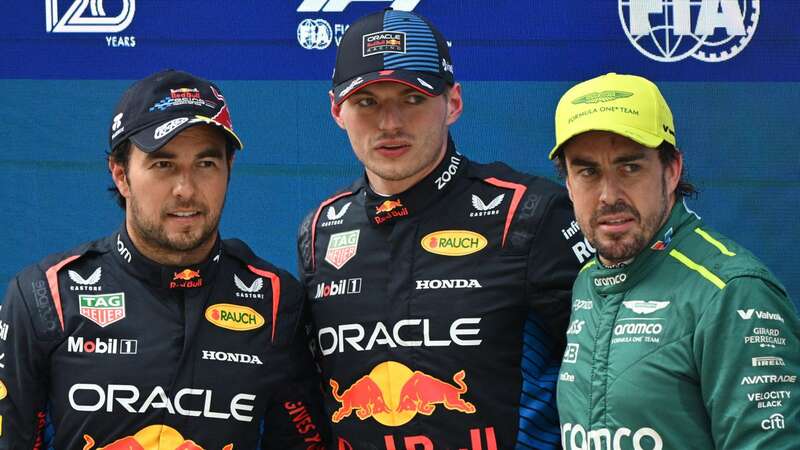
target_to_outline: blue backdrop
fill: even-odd
[[[631,10],[639,0],[482,1],[406,0],[389,1],[305,0],[259,1],[167,0],[7,0],[0,5],[0,88],[1,92],[0,215],[0,290],[19,269],[51,253],[109,233],[121,224],[122,214],[106,191],[111,182],[104,161],[112,110],[120,94],[132,81],[169,66],[186,70],[219,82],[230,104],[234,124],[247,147],[237,158],[222,227],[223,237],[241,237],[266,258],[293,271],[295,267],[294,232],[303,215],[331,192],[362,173],[344,134],[330,119],[327,92],[339,36],[355,18],[391,4],[400,9],[413,9],[430,18],[450,41],[456,76],[464,86],[465,114],[451,130],[461,151],[477,161],[504,160],[518,169],[554,177],[546,155],[553,142],[552,114],[559,96],[575,82],[610,71],[641,74],[658,82],[675,115],[679,146],[685,151],[689,178],[699,186],[702,195],[689,205],[713,226],[753,250],[783,281],[796,303],[800,297],[800,273],[792,263],[793,245],[800,240],[800,132],[794,108],[800,103],[800,2],[793,0],[707,0],[692,2],[669,2],[643,14]]]

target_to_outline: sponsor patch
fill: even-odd
[[[576,363],[579,351],[579,344],[575,343],[569,343],[566,347],[563,358],[563,363]]]
[[[247,364],[256,365],[264,365],[257,355],[244,354],[218,351],[202,350],[202,360],[209,360],[226,362]]]
[[[565,382],[574,382],[575,380],[575,376],[567,372],[564,372],[559,375],[559,380]]]
[[[772,414],[769,418],[762,420],[761,424],[761,428],[766,431],[780,429],[785,429],[785,422],[783,414],[775,413],[777,414]]]
[[[337,269],[340,269],[357,254],[357,250],[360,232],[361,231],[357,229],[330,235],[325,257],[325,261]]]
[[[350,206],[351,206],[352,202],[348,202],[337,212],[333,205],[327,208],[326,215],[327,221],[320,223],[320,227],[326,227],[343,224],[343,217],[346,213]]]
[[[386,30],[368,34],[362,36],[362,58],[379,54],[392,53],[406,53],[406,35],[404,32],[392,31],[384,31]]]
[[[784,320],[780,314],[763,311],[759,311],[754,309],[748,309],[744,310],[737,310],[738,314],[742,320],[750,320],[755,313],[756,318],[763,320],[773,320],[777,321],[784,322]]]
[[[134,339],[124,339],[110,338],[104,339],[100,338],[92,339],[86,339],[80,336],[69,336],[68,340],[67,349],[68,353],[85,353],[108,354],[137,354],[138,350],[138,341]]]
[[[480,251],[488,245],[488,241],[482,234],[467,230],[442,230],[430,233],[423,237],[420,243],[423,249],[431,253],[446,256],[463,256],[475,253]]]
[[[416,290],[445,289],[455,289],[478,288],[482,288],[482,286],[477,279],[434,279],[432,280],[416,280]]]
[[[79,295],[79,309],[80,315],[85,317],[101,327],[105,327],[126,317],[125,302],[125,292],[116,293],[92,295],[85,294]]]
[[[255,298],[264,299],[264,294],[260,292],[262,291],[264,284],[263,278],[257,277],[249,286],[244,282],[234,273],[234,282],[239,292],[236,292],[236,296],[242,298]]]
[[[73,270],[68,270],[68,276],[77,286],[73,285],[69,287],[71,291],[101,291],[101,286],[94,286],[100,281],[102,274],[102,267],[98,267],[93,273],[86,278],[83,278],[80,274]]]
[[[475,211],[471,212],[468,217],[478,217],[492,215],[499,215],[499,209],[497,209],[503,201],[505,194],[501,194],[491,200],[488,204],[483,202],[483,201],[478,195],[472,194],[472,205]]]
[[[215,304],[207,308],[205,314],[205,318],[211,323],[219,327],[234,331],[250,331],[262,327],[265,322],[264,318],[257,312],[251,308],[245,306],[223,303]]]
[[[169,121],[156,128],[153,135],[154,139],[159,140],[167,136],[177,128],[190,120],[190,119],[185,117],[181,117]]]
[[[1,379],[0,381],[0,400],[1,400],[5,399],[8,393],[7,389],[5,385]]]
[[[203,281],[199,270],[193,270],[188,268],[179,272],[175,272],[172,280],[169,285],[170,289],[181,288],[197,288],[203,286]]]
[[[399,199],[392,199],[386,200],[376,207],[375,215],[373,218],[376,224],[380,224],[392,219],[399,217],[409,216],[409,209],[403,205],[401,200]]]
[[[756,357],[752,358],[752,367],[778,366],[785,366],[784,360],[780,357],[767,356],[769,357]]]
[[[361,293],[362,278],[353,278],[349,279],[345,279],[336,281],[332,281],[328,283],[317,283],[314,299],[327,298],[325,297],[344,295],[357,294]]]
[[[669,301],[648,301],[635,300],[631,301],[623,301],[623,305],[630,310],[637,314],[646,315],[668,307],[670,303]]]
[[[594,103],[607,102],[619,99],[633,96],[633,93],[625,91],[607,90],[606,91],[594,92],[584,95],[572,100],[572,104],[590,104]]]

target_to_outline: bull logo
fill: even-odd
[[[57,33],[117,33],[126,29],[132,21],[135,13],[135,0],[121,0],[122,6],[120,13],[112,17],[108,17],[104,8],[103,0],[74,0],[64,15],[59,18],[58,0],[46,0],[46,31]],[[85,15],[88,8],[90,12],[90,16]]]
[[[436,406],[440,405],[449,410],[470,414],[476,413],[477,409],[472,403],[463,399],[462,395],[468,393],[468,387],[465,381],[466,373],[462,369],[452,376],[453,384],[420,371],[412,371],[400,362],[388,361],[378,365],[368,374],[363,376],[343,392],[339,394],[339,383],[333,379],[329,380],[333,397],[340,405],[331,418],[334,423],[338,423],[354,413],[362,421],[371,418],[386,426],[400,426],[410,421],[418,413],[429,416],[436,412]]]

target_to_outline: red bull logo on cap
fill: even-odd
[[[205,450],[193,440],[185,439],[178,431],[171,427],[166,425],[151,425],[139,431],[133,435],[120,438],[105,446],[97,448],[96,450],[160,450],[164,449],[185,450]],[[93,449],[96,443],[94,438],[87,434],[83,435],[85,443],[83,450],[89,450]],[[221,450],[233,450],[233,444],[227,444]]]
[[[329,381],[334,399],[342,405],[332,414],[331,421],[337,423],[355,414],[358,419],[365,420],[371,418],[386,426],[400,426],[410,421],[418,413],[431,416],[439,407],[468,414],[474,414],[478,408],[461,396],[469,391],[465,380],[466,375],[463,369],[452,375],[452,382],[442,380],[421,371],[413,371],[401,363],[393,361],[387,361],[378,365],[368,374],[362,377],[341,393],[338,382],[332,379]]]

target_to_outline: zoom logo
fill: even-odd
[[[108,17],[104,7],[104,0],[74,0],[63,15],[59,16],[58,0],[46,0],[46,31],[54,33],[117,33],[126,29],[132,22],[135,12],[135,0],[115,0],[121,2],[121,11],[115,16]]]

